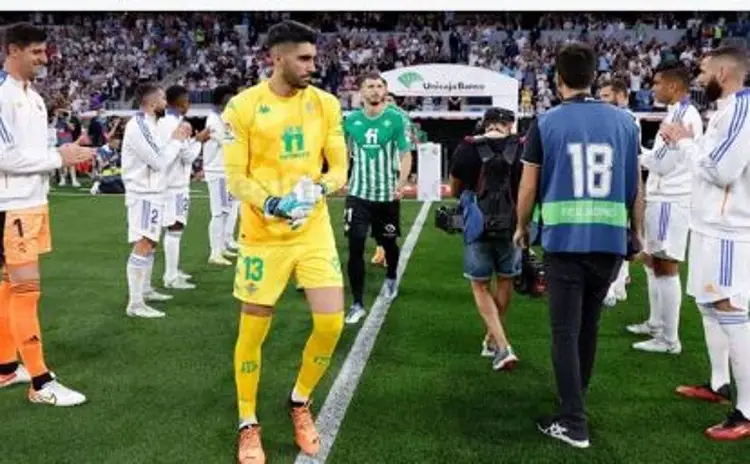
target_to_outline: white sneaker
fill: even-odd
[[[44,385],[42,389],[37,391],[32,388],[29,389],[28,398],[32,403],[40,404],[44,404],[61,407],[67,407],[79,405],[85,403],[87,399],[84,395],[63,385],[56,380],[52,380]]]
[[[398,296],[398,287],[396,279],[386,279],[383,288],[383,295],[387,300],[392,301]]]
[[[153,289],[149,289],[144,294],[144,300],[148,302],[149,301],[159,302],[168,301],[174,298],[170,295],[161,293]]]
[[[234,240],[230,240],[225,243],[226,250],[227,249],[233,251],[238,250],[239,247],[237,242]]]
[[[492,358],[494,357],[496,353],[497,347],[488,343],[487,339],[484,339],[482,343],[482,349],[480,355],[481,357]]]
[[[191,280],[193,279],[192,275],[188,274],[181,270],[178,270],[178,276],[184,280]]]
[[[184,290],[191,290],[196,288],[196,285],[187,281],[188,280],[179,276],[170,280],[164,279],[164,287],[169,289]]]
[[[367,312],[363,306],[358,304],[355,304],[351,306],[350,310],[345,319],[345,323],[350,325],[357,324],[360,320],[366,316]]]
[[[70,184],[75,188],[80,188],[81,186],[81,184],[79,182],[75,181]]]
[[[0,375],[0,388],[4,388],[23,383],[28,383],[31,381],[31,377],[28,371],[23,365],[19,364],[14,372],[7,375]]]
[[[126,314],[130,317],[151,318],[161,318],[167,315],[163,312],[150,307],[145,304],[134,304],[128,306],[126,310]]]
[[[661,332],[661,328],[651,326],[647,321],[645,322],[626,326],[626,330],[631,333],[639,335],[650,335],[654,337],[658,336]]]
[[[237,252],[234,251],[229,249],[224,249],[221,254],[223,257],[229,259],[238,257],[237,256]]]
[[[231,266],[234,264],[233,263],[223,256],[219,255],[220,256],[214,256],[209,258],[208,261],[209,264],[223,266]]]
[[[636,343],[632,345],[634,349],[641,351],[657,353],[680,354],[682,349],[680,341],[670,342],[661,337],[648,340]]]

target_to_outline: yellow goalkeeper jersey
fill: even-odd
[[[223,151],[228,185],[232,195],[242,202],[240,214],[240,243],[266,243],[295,241],[320,231],[320,224],[330,231],[328,210],[325,200],[318,203],[305,225],[293,231],[285,219],[265,217],[263,205],[268,196],[285,196],[304,175],[325,186],[326,193],[334,193],[345,184],[347,172],[347,151],[342,126],[342,115],[339,102],[333,95],[311,86],[290,97],[282,97],[271,91],[267,80],[236,95],[228,104],[222,115],[226,130],[223,145]],[[327,174],[321,174],[324,158],[328,161],[329,168]]]

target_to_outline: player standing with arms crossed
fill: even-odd
[[[348,274],[353,296],[353,303],[346,318],[346,324],[357,324],[366,314],[364,299],[365,270],[364,253],[369,228],[373,227],[373,234],[384,249],[387,266],[384,296],[390,300],[397,296],[397,269],[400,252],[397,241],[400,234],[400,198],[411,168],[411,153],[404,116],[385,103],[386,89],[385,80],[378,74],[367,74],[360,83],[364,107],[349,114],[343,124],[351,154],[352,164],[345,209],[345,232],[348,238],[349,251]]]
[[[0,74],[0,178],[3,186],[0,190],[0,258],[3,269],[0,285],[0,388],[20,383],[31,383],[27,398],[33,403],[61,406],[73,406],[85,403],[86,397],[58,382],[45,363],[38,312],[38,305],[41,294],[39,256],[51,252],[51,242],[48,199],[50,173],[56,169],[90,160],[95,154],[95,149],[82,147],[77,142],[64,144],[58,148],[48,142],[47,109],[42,97],[30,86],[39,69],[47,63],[46,31],[26,23],[19,23],[5,27],[3,36],[4,69]],[[18,352],[23,365],[18,362]]]
[[[725,421],[707,429],[705,433],[715,440],[736,440],[750,436],[750,323],[747,316],[750,305],[750,183],[750,89],[743,88],[743,83],[748,74],[748,59],[746,50],[732,47],[722,47],[708,53],[702,61],[698,81],[704,87],[707,99],[717,103],[717,109],[709,121],[705,133],[696,140],[691,129],[682,123],[676,122],[663,125],[661,133],[668,145],[676,144],[677,150],[667,150],[676,165],[686,161],[693,163],[693,185],[690,221],[691,226],[687,292],[694,297],[701,312],[711,368],[710,382],[704,385],[678,387],[677,392],[684,396],[712,402],[730,403],[730,361],[737,391],[736,405]]]
[[[295,440],[303,452],[313,456],[319,450],[320,440],[310,408],[311,394],[328,367],[344,325],[343,277],[324,194],[338,191],[346,181],[347,157],[340,106],[335,96],[309,85],[315,66],[317,32],[295,21],[285,21],[270,28],[267,39],[274,65],[271,78],[240,93],[229,102],[222,116],[229,133],[223,146],[229,190],[242,204],[239,253],[233,295],[243,303],[234,360],[240,425],[237,457],[240,463],[264,463],[265,459],[256,409],[257,395],[261,369],[261,348],[269,330],[275,306],[293,272],[304,290],[312,313],[313,328],[302,355],[301,369],[289,398],[290,413],[295,430]],[[322,175],[324,157],[330,168]]]
[[[211,137],[203,143],[203,167],[209,193],[211,218],[208,229],[209,233],[210,255],[208,262],[215,265],[224,266],[231,266],[232,262],[227,259],[236,257],[236,253],[230,250],[226,241],[227,231],[233,236],[234,225],[230,223],[230,212],[236,203],[227,187],[223,153],[221,145],[226,135],[224,124],[221,119],[221,114],[229,101],[236,93],[234,89],[228,86],[218,86],[213,92],[213,99],[214,107],[207,117],[206,124]]]
[[[638,130],[628,113],[589,97],[596,70],[596,54],[589,45],[573,43],[565,46],[556,57],[557,88],[564,103],[537,117],[528,131],[518,205],[519,219],[514,239],[519,246],[528,247],[528,229],[536,197],[542,201],[542,239],[547,275],[552,341],[552,360],[560,403],[560,413],[538,420],[537,425],[542,433],[578,448],[590,447],[585,398],[593,371],[602,301],[624,258],[641,244],[628,247],[629,235],[639,242],[642,228],[643,201],[638,160],[639,140]]]
[[[179,266],[181,239],[188,219],[190,198],[190,182],[193,163],[200,153],[202,143],[210,137],[208,127],[196,135],[195,139],[187,141],[175,160],[171,164],[166,171],[167,183],[167,190],[163,224],[166,229],[164,240],[165,267],[163,279],[164,288],[181,289],[192,289],[196,288],[195,284],[187,281],[192,277],[180,271]],[[188,90],[184,87],[175,85],[168,88],[166,92],[167,107],[164,116],[158,120],[157,127],[161,140],[168,140],[171,134],[182,124],[189,124],[183,120],[188,113],[190,104]]]
[[[145,83],[136,88],[135,98],[141,109],[126,125],[123,136],[121,162],[122,178],[126,191],[125,200],[127,211],[128,243],[134,245],[126,267],[129,297],[126,313],[130,317],[160,318],[166,314],[147,305],[146,301],[167,301],[171,296],[158,293],[151,288],[151,280],[155,250],[161,234],[167,191],[167,170],[184,148],[184,142],[190,136],[192,129],[188,123],[179,124],[168,139],[162,140],[158,131],[156,113],[165,109],[166,103],[164,91],[154,85]]]
[[[645,233],[644,260],[649,290],[650,317],[646,322],[626,326],[630,333],[652,335],[651,339],[633,344],[633,348],[642,351],[675,354],[680,354],[682,349],[678,334],[682,293],[678,266],[684,261],[688,240],[692,178],[690,160],[675,151],[680,149],[668,146],[658,132],[653,149],[641,155],[641,163],[649,172],[646,188]],[[691,76],[688,70],[677,64],[664,63],[654,71],[653,89],[656,100],[669,105],[665,123],[681,123],[690,128],[695,138],[703,134],[703,124],[699,111],[690,103],[689,96]]]

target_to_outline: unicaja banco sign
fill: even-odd
[[[412,71],[406,71],[399,75],[397,79],[402,85],[408,89],[413,90],[420,88],[426,91],[437,91],[450,93],[455,92],[465,92],[476,91],[481,92],[485,90],[485,85],[479,82],[474,82],[466,80],[453,80],[431,79],[425,79],[420,72]]]

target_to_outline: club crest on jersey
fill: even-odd
[[[222,142],[225,143],[230,143],[234,141],[235,140],[235,136],[233,130],[233,129],[230,123],[225,121],[223,124],[224,128],[224,133],[222,138]]]
[[[271,112],[270,106],[263,104],[259,107],[258,112],[260,114],[267,114]]]

